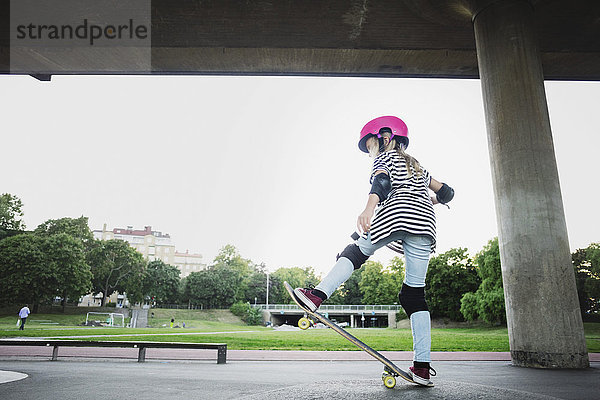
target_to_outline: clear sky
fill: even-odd
[[[349,236],[356,228],[356,218],[364,207],[368,195],[371,160],[357,149],[358,132],[367,121],[380,115],[396,115],[408,123],[410,142],[409,150],[434,177],[457,190],[450,209],[437,205],[438,254],[454,247],[465,247],[474,255],[497,233],[481,88],[479,80],[270,77],[54,76],[51,82],[40,82],[27,76],[1,76],[0,81],[3,126],[0,156],[0,193],[16,194],[24,202],[25,222],[29,230],[50,218],[89,216],[90,229],[133,226],[141,230],[145,226],[170,234],[178,251],[201,253],[209,264],[223,245],[234,244],[243,257],[266,264],[271,272],[280,267],[314,267],[318,273],[327,272],[335,261],[335,255],[351,242]],[[600,146],[600,82],[546,82],[546,87],[571,250],[600,241],[598,154]],[[384,248],[371,258],[386,263],[396,254]]]

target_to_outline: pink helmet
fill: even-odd
[[[394,116],[381,116],[370,121],[362,128],[358,145],[359,149],[364,152],[369,153],[366,147],[366,143],[369,138],[373,136],[379,138],[381,144],[383,142],[382,131],[386,128],[392,133],[391,138],[397,137],[395,138],[404,144],[405,148],[407,147],[409,142],[408,135],[408,129],[405,123],[401,119]]]

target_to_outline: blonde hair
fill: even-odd
[[[423,171],[417,159],[405,152],[405,145],[393,138],[384,149],[385,152],[393,150],[396,150],[400,157],[404,159],[409,178],[411,177],[414,170],[418,178],[422,175]],[[367,142],[367,147],[369,151],[369,156],[374,159],[380,154],[379,146],[379,142],[376,137],[372,137]],[[391,137],[391,133],[387,132],[383,132],[381,136],[389,138]],[[368,145],[370,141],[372,145],[369,147]]]

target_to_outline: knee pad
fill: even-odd
[[[339,260],[340,257],[346,257],[351,261],[353,265],[355,270],[360,268],[366,261],[370,257],[363,254],[359,247],[355,244],[351,244],[346,247],[341,253],[337,255],[336,260]]]
[[[399,301],[406,313],[409,318],[414,313],[420,311],[429,311],[425,298],[425,287],[413,287],[403,284],[402,288],[399,294]]]

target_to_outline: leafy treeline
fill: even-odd
[[[585,321],[587,319],[600,322],[600,243],[592,243],[587,248],[578,250],[572,254],[573,263],[576,275],[576,282],[580,305],[580,308]]]
[[[205,270],[193,272],[181,280],[179,269],[160,261],[147,262],[142,255],[122,240],[94,241],[86,217],[49,220],[27,233],[22,220],[21,201],[13,195],[5,194],[0,197],[0,303],[28,302],[35,306],[50,302],[57,297],[73,301],[90,292],[109,295],[115,291],[126,293],[131,302],[148,302],[158,305],[178,303],[209,308],[228,308],[232,306],[241,317],[253,320],[258,318],[246,304],[264,304],[267,300],[267,281],[269,304],[292,303],[282,284],[286,280],[294,287],[317,285],[320,280],[313,268],[285,267],[268,274],[265,265],[243,258],[233,246],[227,244]],[[491,323],[502,323],[506,321],[498,239],[494,238],[474,257],[469,256],[465,248],[455,248],[431,258],[426,281],[426,295],[432,317],[456,320],[481,320]],[[368,261],[359,269],[328,299],[326,304],[398,304],[398,292],[404,278],[403,260],[397,257],[385,266],[378,262]],[[572,255],[582,315],[586,317],[597,315],[600,309],[600,244],[594,243],[585,249],[579,249]]]

